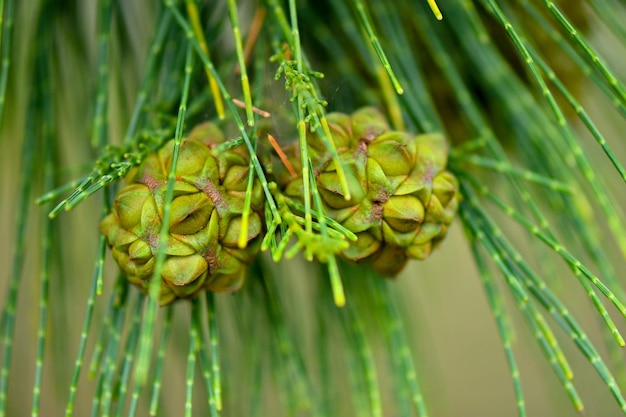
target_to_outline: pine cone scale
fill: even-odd
[[[263,220],[264,196],[256,179],[253,187],[251,210],[246,238],[248,245],[244,250],[237,247],[241,231],[249,168],[249,156],[244,146],[234,147],[214,156],[211,149],[226,140],[220,130],[213,124],[204,124],[193,129],[181,143],[177,165],[173,199],[170,207],[168,235],[165,250],[166,257],[161,274],[160,304],[166,304],[181,298],[191,298],[206,290],[228,292],[236,290],[243,284],[246,266],[258,252],[264,227]],[[129,282],[147,291],[154,270],[155,256],[159,247],[159,238],[163,224],[163,217],[167,180],[173,156],[174,143],[172,139],[159,150],[148,155],[142,164],[130,172],[126,179],[127,186],[121,189],[114,202],[112,212],[101,222],[101,228],[112,248],[113,257],[127,276]]]
[[[307,140],[313,150],[311,154],[312,164],[319,192],[327,215],[357,235],[358,240],[342,253],[347,259],[367,264],[383,275],[392,276],[401,271],[408,259],[424,259],[431,253],[433,246],[443,239],[458,207],[459,194],[457,180],[445,168],[447,162],[448,146],[442,134],[414,134],[392,130],[381,113],[372,108],[364,108],[350,115],[335,113],[326,115],[339,156],[343,163],[352,199],[346,200],[330,153],[324,149],[322,139],[314,132],[309,133]],[[302,198],[301,178],[285,185],[285,193],[292,198]]]

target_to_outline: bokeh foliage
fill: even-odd
[[[358,415],[576,415],[584,408],[588,415],[622,415],[626,409],[623,341],[626,296],[622,271],[626,254],[623,189],[625,148],[621,140],[626,112],[624,5],[618,0],[542,1],[438,0],[444,20],[437,20],[427,1],[137,1],[0,0],[2,15],[0,85],[2,184],[2,314],[0,344],[0,415],[218,415]],[[267,132],[284,144],[305,143],[305,128],[322,130],[329,111],[351,112],[362,106],[376,106],[386,114],[394,128],[419,133],[444,132],[450,141],[449,168],[460,178],[463,203],[449,238],[425,263],[413,263],[395,281],[385,280],[366,268],[314,251],[301,239],[302,254],[277,262],[277,247],[269,248],[249,269],[246,285],[234,295],[211,294],[163,308],[128,285],[106,253],[105,239],[97,231],[120,180],[150,152],[171,138],[182,139],[195,124],[211,119],[259,158],[254,173],[266,176]],[[277,223],[285,208],[266,182],[268,227],[286,233]],[[254,112],[252,106],[272,114],[268,119]]]

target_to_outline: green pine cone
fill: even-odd
[[[329,126],[340,157],[343,162],[352,198],[348,201],[344,197],[335,164],[321,139],[314,133],[309,134],[308,141],[318,188],[326,214],[356,234],[359,239],[342,254],[349,260],[369,264],[383,276],[393,276],[401,271],[409,259],[425,259],[444,237],[456,214],[460,197],[456,178],[446,170],[448,148],[444,137],[439,134],[414,135],[409,133],[391,130],[383,115],[374,108],[363,108],[350,115],[335,113],[327,115]],[[302,198],[302,178],[297,178],[286,185],[284,192],[290,197]]]
[[[244,281],[246,264],[250,263],[259,251],[264,225],[263,207],[264,196],[260,185],[256,179],[253,187],[246,248],[238,247],[249,169],[249,153],[243,145],[214,156],[210,151],[225,140],[221,131],[211,122],[195,127],[181,145],[177,166],[174,193],[169,219],[169,233],[161,285],[160,304],[164,305],[180,298],[192,298],[201,291],[232,292],[240,288]],[[130,282],[147,291],[152,276],[162,223],[165,196],[174,143],[172,139],[159,150],[149,155],[138,168],[130,172],[126,179],[127,185],[120,190],[114,202],[112,212],[102,221],[100,228],[107,238],[114,258]]]

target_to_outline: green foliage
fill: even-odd
[[[0,0],[0,153],[3,167],[2,224],[5,238],[0,262],[8,266],[0,277],[0,417],[18,415],[112,416],[133,415],[289,415],[342,416],[513,415],[567,415],[585,410],[591,415],[626,415],[626,365],[623,358],[626,288],[619,274],[626,258],[623,147],[619,140],[626,115],[625,61],[626,49],[626,8],[620,1],[464,0],[220,1],[103,1]],[[432,194],[443,201],[459,181],[458,215],[434,256],[422,262],[411,262],[396,280],[387,280],[346,252],[364,242],[360,228],[340,217],[330,201],[349,207],[361,202],[365,178],[355,179],[352,164],[360,148],[346,145],[343,130],[360,137],[358,120],[339,129],[337,112],[351,114],[363,106],[377,107],[394,144],[365,151],[385,172],[368,180],[394,177],[386,171],[421,169],[418,179],[436,183]],[[250,251],[245,284],[231,295],[185,289],[182,300],[161,308],[158,304],[162,276],[173,277],[170,235],[195,233],[199,224],[234,251]],[[129,284],[129,270],[108,260],[106,236],[98,232],[101,220],[107,235],[130,214],[115,193],[149,163],[162,174],[157,211],[151,214],[151,246],[134,248],[136,257],[152,263],[140,276],[144,293]],[[236,170],[225,188],[237,190],[237,222],[213,221],[203,208],[180,203],[187,168],[203,166],[206,159]],[[417,222],[432,198],[420,195],[395,200],[385,219],[392,236]],[[183,138],[193,135],[192,127],[209,120],[226,136],[191,156]],[[463,323],[473,304],[486,308],[493,317],[453,331],[453,343],[432,344],[446,331],[446,321]],[[501,373],[491,394],[477,391],[490,377],[469,372],[485,350],[489,368]],[[480,337],[481,349],[466,351],[462,366],[451,370],[444,365],[453,346],[472,346],[473,337]],[[469,291],[460,301],[453,296],[471,283],[482,286],[485,297],[470,305]],[[408,168],[392,157],[402,147],[416,163]],[[449,316],[442,321],[432,309],[439,298]],[[373,269],[384,272],[400,260],[387,258]],[[251,230],[259,235],[253,248],[247,248]],[[542,398],[533,387],[547,387]]]

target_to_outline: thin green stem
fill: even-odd
[[[354,0],[354,5],[372,45],[381,63],[392,83],[397,94],[402,95],[404,90],[397,78],[390,64],[374,30],[362,0]]]
[[[196,36],[199,44],[204,53],[205,53],[208,58],[210,54],[204,35],[197,6],[195,0],[186,0],[187,11],[189,16],[190,22]],[[220,120],[223,120],[225,116],[224,111],[224,106],[218,85],[214,77],[209,70],[205,70],[214,102],[217,115]]]
[[[48,305],[49,285],[51,270],[51,236],[53,232],[51,221],[45,214],[42,222],[43,226],[41,230],[41,241],[42,257],[40,273],[39,317],[39,322],[37,332],[37,351],[35,365],[35,377],[33,385],[33,403],[31,413],[32,417],[39,417],[39,412],[43,364],[45,346],[48,311]],[[49,166],[46,170],[48,178],[54,178],[52,169]],[[52,165],[48,160],[45,165]],[[45,181],[50,185],[53,181]]]
[[[121,302],[115,306],[110,328],[111,336],[108,341],[105,351],[103,362],[100,373],[99,378],[103,381],[100,408],[100,414],[104,417],[109,417],[111,412],[114,399],[114,382],[117,375],[117,359],[120,352],[121,339],[124,326],[125,315],[131,310],[127,308],[127,302]],[[141,311],[138,308],[137,312]]]
[[[564,330],[591,364],[602,379],[622,410],[626,413],[626,402],[612,374],[582,328],[578,324],[569,311],[527,264],[519,252],[512,247],[504,237],[501,230],[480,210],[473,210],[474,218],[468,217],[469,210],[462,210],[461,213],[466,225],[477,228],[480,223],[485,230],[477,229],[477,235],[484,243],[497,245],[499,248],[492,257],[502,271],[508,271],[512,266],[517,271],[524,284]],[[574,405],[577,409],[583,404],[571,396]],[[564,385],[565,389],[572,395],[571,389]],[[496,243],[490,243],[486,236]],[[463,202],[462,207],[468,203]]]
[[[437,20],[442,20],[443,18],[443,16],[436,2],[436,0],[427,0],[428,2],[428,4],[432,11],[434,15]]]
[[[547,0],[543,0],[546,7],[557,21],[570,35],[574,41],[584,52],[591,61],[593,66],[602,74],[606,81],[617,94],[622,103],[626,105],[626,89],[607,66],[602,58],[598,56],[594,49],[589,45],[580,33],[569,21],[553,1]]]
[[[84,322],[82,327],[78,353],[74,365],[74,369],[69,389],[69,397],[65,412],[65,417],[70,417],[73,415],[75,398],[79,376],[82,368],[85,350],[95,303],[98,288],[103,276],[103,264],[102,260],[106,253],[106,237],[102,234],[99,239],[99,243],[92,282],[92,286],[88,296]],[[105,198],[104,213],[108,213],[108,197]]]
[[[411,0],[390,2],[383,0],[375,0],[371,4],[372,13],[386,39],[385,49],[390,53],[394,61],[394,66],[399,77],[402,81],[405,93],[398,98],[402,105],[403,112],[407,116],[408,130],[416,132],[442,132],[445,127],[440,119],[429,90],[430,81],[422,65],[415,54],[405,53],[416,49],[412,29],[405,29],[406,7],[413,8],[415,3]],[[427,13],[418,12],[414,13],[414,18],[422,18],[427,20],[431,23],[432,19],[427,18]],[[425,44],[429,43],[434,31],[430,31],[425,38]],[[416,27],[421,26],[415,23]]]
[[[249,164],[248,180],[246,188],[246,194],[244,200],[244,206],[241,218],[240,234],[238,240],[238,247],[242,249],[246,247],[248,242],[249,219],[251,212],[252,191],[253,189],[255,177],[254,171],[254,167],[252,161]]]
[[[141,325],[141,311],[143,303],[143,295],[141,294],[138,300],[136,300],[135,311],[133,312],[131,328],[127,336],[126,344],[123,350],[123,357],[121,369],[121,377],[119,383],[119,389],[115,396],[117,402],[116,417],[122,417],[126,400],[129,382],[130,377],[132,373],[132,367],[133,363],[136,358],[137,348],[137,342],[139,338],[139,334]]]
[[[545,234],[535,225],[524,217],[512,207],[508,205],[492,193],[491,193],[487,187],[473,182],[474,187],[476,187],[480,193],[484,195],[506,213],[509,217],[513,219],[523,226],[526,230],[546,244],[568,264],[574,271],[578,271],[584,276],[601,292],[610,300],[622,315],[626,318],[626,307],[601,280],[576,258],[559,242],[550,236]],[[607,311],[591,297],[595,305],[600,308],[599,313],[605,320],[619,345],[623,346],[626,344],[623,339],[614,323],[610,318]],[[469,188],[462,184],[462,188],[464,195],[471,196],[472,192]]]
[[[392,357],[396,364],[397,379],[408,392],[412,404],[416,412],[419,417],[428,417],[428,413],[421,387],[419,383],[417,372],[412,355],[412,350],[409,345],[405,328],[399,311],[397,307],[397,301],[392,295],[387,286],[387,282],[375,277],[369,277],[368,282],[370,284],[373,296],[376,300],[380,319],[383,325],[389,352],[393,352]]]
[[[6,99],[6,90],[11,57],[12,37],[14,18],[15,0],[4,0],[0,0],[0,46],[2,50],[1,58],[0,81],[0,125],[2,124]]]
[[[548,34],[557,44],[560,49],[565,52],[585,76],[589,77],[607,97],[610,102],[621,115],[626,117],[626,107],[619,99],[616,94],[587,63],[577,50],[572,47],[560,33],[559,31],[554,29],[553,27],[539,10],[526,0],[520,0],[522,6],[529,14],[532,19],[540,26],[544,33]]]
[[[196,358],[196,352],[198,349],[198,342],[199,336],[197,327],[192,324],[190,332],[187,359],[187,368],[185,384],[186,388],[184,412],[184,417],[192,417],[193,405],[193,389],[195,372]],[[194,317],[198,314],[200,314],[199,307],[199,301],[197,298],[192,301],[192,317]]]
[[[333,293],[335,305],[338,307],[343,307],[346,303],[346,298],[336,259],[334,253],[330,252],[327,258],[328,269],[330,278],[331,286]],[[315,179],[311,176],[311,190],[316,212],[323,212],[323,205],[316,184]],[[319,216],[317,220],[320,227],[320,232],[323,239],[329,239],[329,234],[325,220],[324,216]],[[308,165],[310,172],[314,172],[309,158]]]
[[[219,417],[219,412],[217,406],[215,393],[213,388],[214,384],[212,376],[213,370],[211,365],[211,361],[207,354],[207,347],[206,338],[202,329],[202,322],[201,317],[204,315],[198,314],[192,314],[192,326],[196,327],[196,332],[201,335],[199,352],[200,358],[200,365],[202,373],[202,377],[204,378],[210,417]]]
[[[538,64],[540,69],[566,99],[572,108],[600,146],[615,168],[621,177],[626,183],[626,171],[614,152],[608,144],[606,140],[583,107],[567,89],[561,81],[557,78],[555,73],[546,63],[532,48],[527,42],[526,45]]]
[[[583,409],[583,403],[571,381],[573,375],[570,367],[550,328],[543,317],[532,303],[525,290],[521,293],[517,290],[521,287],[520,277],[508,258],[507,254],[498,247],[498,243],[494,241],[495,236],[482,229],[475,213],[462,207],[461,216],[465,224],[474,236],[484,247],[495,262],[510,288],[511,288],[519,310],[526,316],[526,323],[530,326],[532,333],[566,392],[575,408],[580,411]],[[540,293],[532,292],[540,297]]]
[[[36,199],[36,204],[42,205],[58,198],[69,191],[74,189],[84,183],[89,177],[89,175],[85,176],[67,183],[59,187],[47,192],[41,196]]]
[[[133,138],[136,133],[139,120],[144,108],[157,68],[157,61],[162,51],[165,38],[171,25],[171,14],[163,10],[157,24],[157,30],[151,45],[147,59],[146,67],[140,87],[136,97],[136,101],[131,118],[124,137],[124,144],[130,144]]]
[[[182,95],[179,107],[172,157],[167,183],[167,187],[164,198],[162,224],[159,236],[159,240],[155,256],[155,264],[148,290],[150,296],[146,305],[146,309],[141,332],[138,363],[135,369],[135,376],[141,383],[145,383],[147,377],[152,348],[152,343],[154,324],[157,311],[162,278],[161,274],[165,260],[169,231],[170,214],[174,193],[174,186],[176,179],[176,170],[180,148],[183,138],[183,129],[193,67],[192,45],[188,43],[184,71],[185,75],[182,90]]]
[[[45,213],[42,217],[41,237],[41,253],[39,311],[39,320],[37,332],[37,350],[35,366],[35,376],[33,386],[33,397],[31,417],[39,417],[43,366],[47,333],[49,286],[51,273],[52,253],[52,237],[54,230],[52,222]],[[52,103],[44,102],[41,111],[41,139],[40,146],[43,151],[44,166],[43,177],[43,189],[52,189],[55,183],[53,141],[53,126],[54,121]],[[50,80],[46,75],[50,66],[48,60],[40,56],[37,63],[39,75],[41,82],[41,93],[44,97],[49,95],[51,90]]]
[[[347,330],[351,334],[353,347],[356,351],[356,355],[359,359],[359,364],[365,380],[369,399],[369,409],[371,417],[383,417],[382,401],[374,357],[372,349],[365,336],[365,326],[363,321],[360,317],[360,312],[355,309],[354,303],[349,303],[347,311],[346,318],[345,318]]]
[[[26,136],[23,142],[20,177],[21,181],[19,192],[20,197],[17,205],[16,234],[11,274],[9,280],[9,286],[5,296],[4,309],[2,313],[2,343],[4,347],[4,353],[0,370],[0,417],[4,417],[6,408],[8,385],[14,335],[15,316],[20,280],[24,266],[27,221],[31,200],[31,178],[34,161],[35,140],[34,121],[30,117],[27,123],[27,129]],[[31,103],[31,115],[35,104]]]
[[[117,295],[109,297],[108,303],[106,311],[104,314],[104,318],[99,336],[96,342],[90,363],[88,374],[89,378],[95,378],[98,373],[102,363],[101,363],[104,350],[110,336],[111,321],[114,309],[119,302]],[[118,294],[118,291],[124,283],[125,277],[119,275],[114,290],[114,294]]]
[[[513,330],[510,325],[510,321],[508,313],[502,300],[502,296],[497,287],[482,255],[479,251],[476,241],[472,241],[471,244],[472,253],[476,262],[481,280],[493,315],[496,322],[498,331],[502,344],[513,384],[517,407],[518,417],[525,417],[527,414],[520,373],[512,346],[513,337]]]
[[[167,346],[172,322],[173,308],[171,304],[166,307],[165,317],[162,330],[161,338],[158,349],[152,386],[152,393],[149,405],[149,416],[153,417],[157,416],[159,399],[161,391],[163,375],[163,370]],[[142,385],[135,381],[135,392],[137,392],[137,396],[133,395],[134,400],[129,411],[129,417],[134,417],[134,413],[136,412],[137,399]]]
[[[344,162],[339,156],[323,108],[328,104],[323,100],[321,100],[315,78],[322,78],[323,74],[311,71],[301,48],[297,14],[295,2],[290,2],[291,31],[286,36],[291,48],[294,52],[295,60],[288,58],[286,52],[278,49],[275,56],[280,58],[281,65],[275,79],[280,78],[280,74],[284,75],[286,88],[292,91],[292,100],[295,106],[294,112],[296,116],[301,147],[305,140],[306,124],[308,122],[310,130],[316,132],[322,141],[336,165],[337,172],[342,191],[346,200],[351,200],[351,193],[346,179]],[[273,7],[277,17],[284,16],[282,8],[274,3]],[[305,200],[309,198],[309,193],[305,190]],[[306,165],[303,161],[302,167],[303,171]],[[304,121],[305,126],[301,125],[300,121]],[[307,183],[304,177],[305,188]],[[312,172],[306,175],[312,176]],[[275,41],[276,46],[280,43]]]
[[[217,320],[215,301],[215,295],[211,292],[207,292],[206,297],[209,333],[209,342],[211,354],[210,359],[212,375],[212,391],[215,397],[216,408],[219,412],[222,408],[221,370],[219,357],[219,332]]]
[[[556,119],[557,125],[570,148],[580,171],[591,187],[598,202],[606,217],[613,235],[617,242],[622,252],[626,257],[626,233],[621,217],[618,213],[606,190],[593,170],[568,125],[566,120],[555,99],[541,76],[538,67],[516,31],[495,0],[482,0],[491,9],[509,35],[515,46],[521,54],[528,67],[533,78],[536,82]],[[615,80],[610,84],[620,91],[620,84]],[[559,11],[551,5],[550,9],[554,14]],[[596,57],[593,61],[601,65],[601,61]],[[572,33],[576,40],[579,40],[575,33]]]
[[[204,65],[211,73],[217,82],[223,97],[232,114],[241,135],[244,139],[256,172],[267,199],[267,202],[277,223],[281,223],[281,218],[268,186],[268,182],[259,160],[254,150],[253,145],[247,133],[243,122],[240,117],[236,107],[232,101],[232,97],[221,80],[213,64],[201,47],[194,35],[189,25],[181,14],[176,8],[172,0],[164,0],[165,5],[175,17],[179,24],[183,29],[189,41],[196,50]]]
[[[270,325],[274,333],[279,355],[281,360],[279,366],[286,379],[287,389],[284,394],[288,396],[290,403],[293,401],[294,406],[297,406],[297,410],[293,410],[293,415],[303,413],[318,415],[318,406],[314,400],[315,394],[309,380],[300,356],[292,336],[284,319],[285,317],[280,308],[281,305],[276,288],[269,274],[262,267],[261,272],[266,297],[269,305]]]
[[[477,155],[465,155],[462,153],[455,153],[453,159],[457,159],[461,163],[465,163],[495,171],[500,173],[507,174],[518,177],[526,181],[544,186],[553,191],[571,194],[573,190],[571,186],[562,182],[549,178],[541,174],[533,172],[528,170],[515,167],[508,162],[503,160],[497,160],[485,158]]]
[[[98,48],[97,71],[98,76],[95,109],[92,136],[92,145],[98,149],[102,149],[107,141],[107,120],[108,114],[107,107],[108,103],[109,77],[109,68],[110,64],[109,55],[109,44],[111,32],[112,10],[112,0],[99,0],[98,12],[99,16],[98,31]]]
[[[236,0],[228,0],[228,8],[235,42],[236,52],[240,70],[241,82],[247,118],[247,122],[248,126],[254,126],[254,116],[249,82],[243,50],[237,8]]]
[[[304,216],[305,222],[305,229],[307,233],[311,233],[312,229],[311,198],[311,176],[313,175],[309,165],[310,157],[308,151],[308,145],[306,137],[306,126],[300,99],[298,99],[298,132],[300,155],[302,168],[301,169],[303,188]],[[310,262],[312,259],[312,255],[307,251],[306,256]]]
[[[90,417],[98,417],[98,410],[100,409],[100,405],[102,397],[102,393],[103,385],[104,382],[102,378],[99,378],[98,380],[96,389],[92,398],[92,406],[91,410]]]

